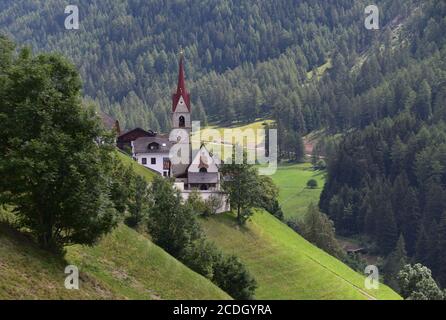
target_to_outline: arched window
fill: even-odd
[[[207,173],[207,168],[203,167],[199,169],[199,172],[203,173]]]
[[[179,119],[179,127],[185,127],[185,120],[184,116],[180,116]]]

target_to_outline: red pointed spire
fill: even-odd
[[[182,97],[190,113],[190,96],[188,92],[187,91],[185,84],[184,72],[183,61],[183,54],[181,51],[181,54],[179,64],[179,70],[178,79],[177,90],[175,94],[173,94],[172,99],[173,104],[172,105],[172,109],[174,112],[180,99]]]

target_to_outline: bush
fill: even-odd
[[[187,266],[194,271],[200,274],[209,279],[212,279],[214,274],[214,266],[217,256],[218,250],[214,244],[202,238],[190,244],[184,251],[180,260]]]
[[[205,202],[205,210],[204,215],[207,216],[216,214],[219,207],[220,208],[222,206],[223,202],[222,197],[217,195],[212,194]]]
[[[186,203],[196,215],[202,215],[206,213],[207,209],[206,204],[202,198],[199,192],[195,189],[189,194],[189,196],[186,202]]]
[[[327,166],[325,161],[322,159],[319,160],[315,163],[314,168],[316,170],[325,170]]]
[[[310,179],[307,183],[307,187],[311,189],[314,189],[318,187],[318,184],[316,180],[314,179]]]
[[[214,271],[213,282],[229,294],[235,299],[240,300],[250,300],[254,298],[254,293],[257,286],[255,279],[251,276],[245,267],[235,255],[226,256],[220,255],[217,260],[214,266]]]

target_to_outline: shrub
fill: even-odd
[[[310,179],[307,183],[307,187],[311,189],[314,189],[318,187],[318,184],[316,180],[314,179]]]

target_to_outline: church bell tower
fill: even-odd
[[[174,176],[178,176],[182,174],[186,173],[187,168],[191,161],[192,153],[190,141],[190,136],[192,127],[191,122],[191,112],[190,95],[187,90],[185,85],[184,64],[184,59],[182,51],[180,55],[177,90],[172,96],[172,111],[171,115],[172,123],[172,130],[170,136],[170,140],[176,144],[183,145],[185,149],[189,150],[188,163],[177,164],[172,167],[172,172]]]

